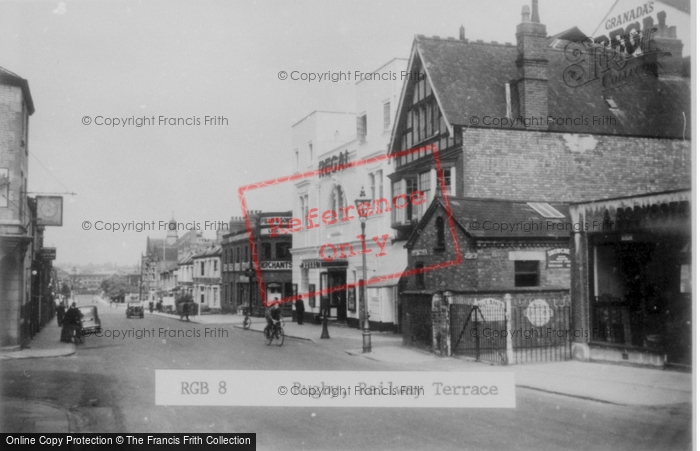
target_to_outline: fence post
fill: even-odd
[[[511,310],[512,308],[512,298],[510,294],[506,293],[504,297],[505,303],[505,309],[506,329],[507,333],[506,342],[506,364],[515,364],[514,359],[512,339],[512,330],[513,326]]]

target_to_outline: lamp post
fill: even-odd
[[[367,299],[367,276],[366,253],[362,252],[362,267],[363,281],[362,283],[361,312],[363,347],[363,353],[367,353],[371,352],[371,335],[369,323],[369,319]],[[365,242],[365,230],[367,217],[371,209],[371,199],[367,198],[362,186],[359,198],[355,200],[356,209],[360,218],[362,234],[361,235],[362,241]]]

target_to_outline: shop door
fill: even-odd
[[[333,292],[333,288],[338,287],[346,287],[346,270],[341,271],[329,271],[329,287],[331,290],[331,307],[337,308],[337,317],[338,321],[346,321],[347,317],[346,294],[346,289],[343,288]]]

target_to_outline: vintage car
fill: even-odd
[[[128,302],[126,310],[126,317],[129,318],[136,317],[140,318],[144,318],[144,309],[141,302]]]
[[[101,331],[101,322],[98,313],[97,306],[92,305],[78,307],[78,310],[82,313],[81,324],[84,333],[95,333]]]

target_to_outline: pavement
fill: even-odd
[[[683,403],[693,403],[693,374],[638,367],[588,362],[570,361],[504,366],[484,364],[461,358],[438,357],[426,351],[402,346],[401,336],[390,333],[372,332],[372,353],[362,353],[362,334],[360,330],[330,323],[328,328],[331,339],[321,339],[322,326],[314,324],[298,325],[289,318],[285,322],[284,329],[286,338],[305,340],[323,346],[332,345],[348,354],[381,362],[410,365],[410,369],[474,372],[510,372],[515,374],[516,386],[561,395],[620,405],[645,406],[662,406]],[[70,412],[44,402],[0,398],[1,409],[16,416],[12,427],[17,429],[2,432],[44,432],[74,430],[75,424]],[[23,350],[0,353],[0,360],[61,357],[75,354],[75,345],[59,342],[60,331],[55,320],[45,326]],[[227,325],[242,329],[243,317],[239,315],[207,314],[189,317],[192,323]],[[253,318],[249,332],[261,333],[266,325],[265,318]],[[179,322],[178,315],[145,311],[147,315],[164,316]],[[105,303],[101,308],[111,308]]]

